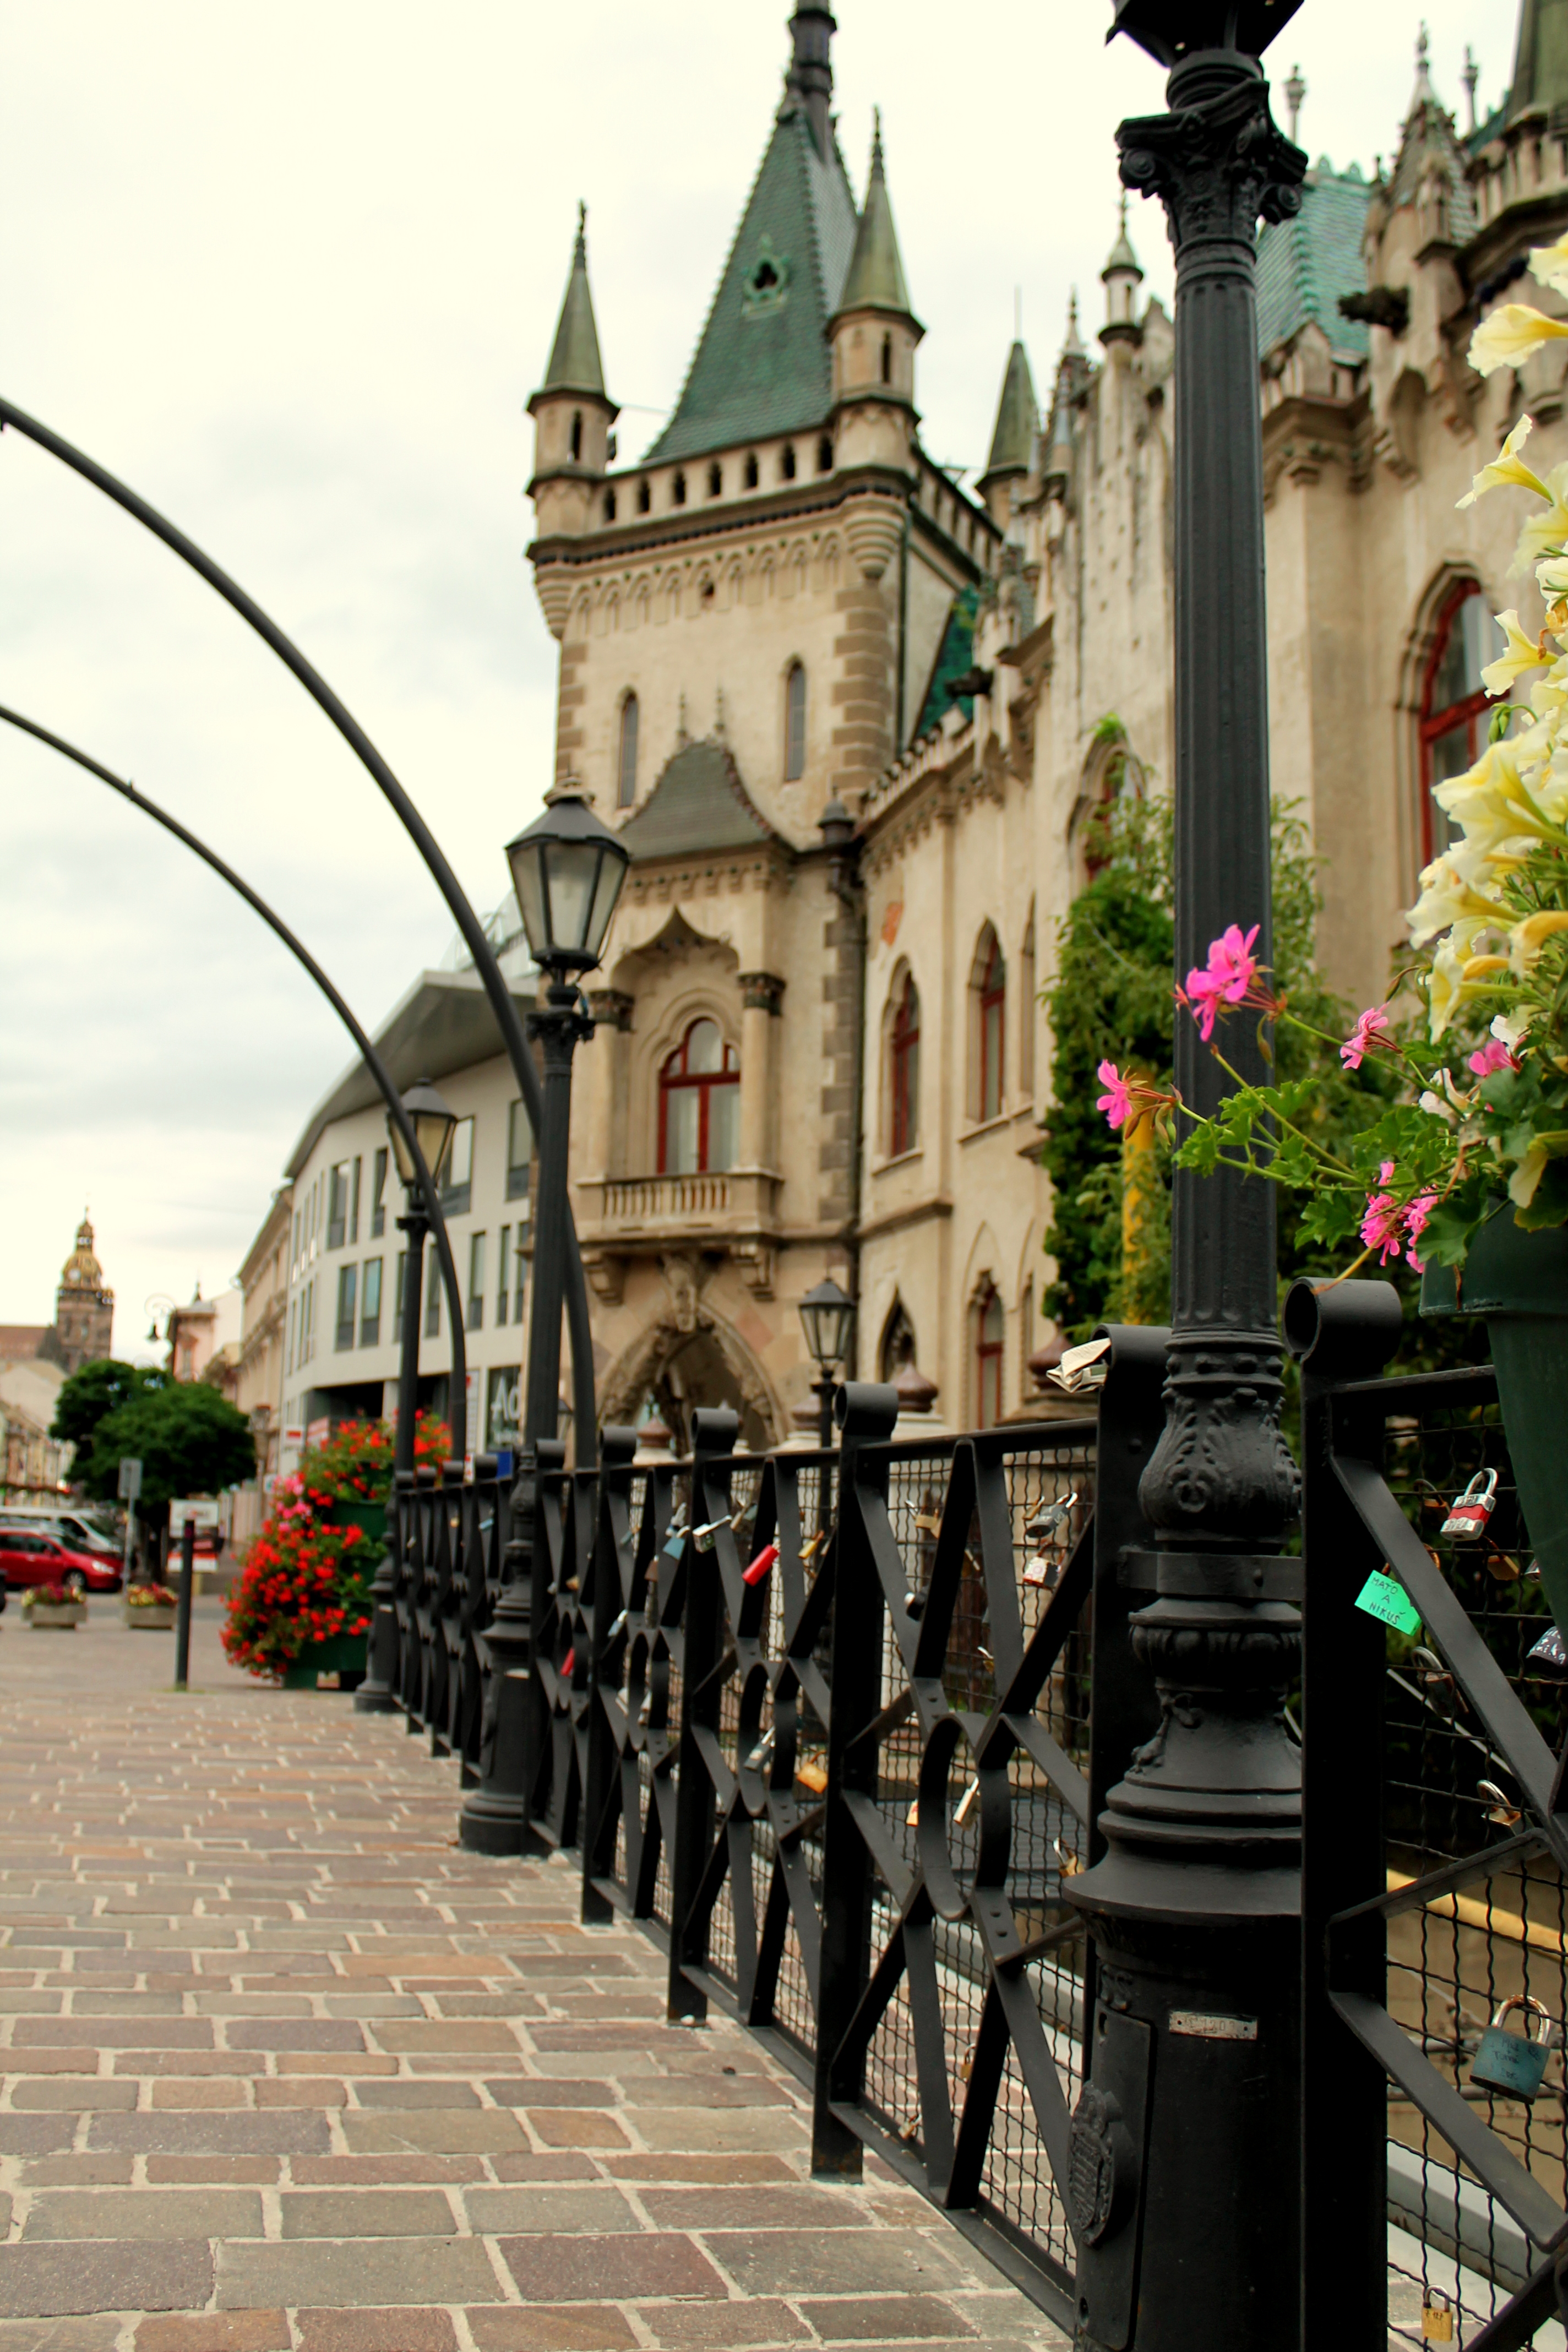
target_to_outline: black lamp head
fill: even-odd
[[[422,1078],[401,1097],[402,1107],[412,1126],[432,1180],[438,1190],[442,1187],[452,1142],[459,1119],[429,1079]],[[388,1120],[389,1137],[398,1174],[406,1189],[416,1181],[415,1165],[398,1129]]]
[[[809,1352],[824,1374],[829,1366],[847,1361],[855,1304],[830,1276],[806,1293],[798,1305]]]
[[[1168,69],[1198,51],[1230,48],[1258,58],[1302,5],[1302,0],[1115,0],[1115,18],[1107,39],[1124,33]]]
[[[506,853],[530,949],[536,964],[557,979],[596,967],[631,857],[616,835],[595,818],[584,790],[571,782],[552,793],[542,817],[508,845]]]

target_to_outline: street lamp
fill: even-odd
[[[597,965],[631,858],[618,837],[595,816],[582,786],[570,781],[547,794],[544,814],[508,845],[506,852],[531,954],[547,979],[543,1003],[528,1014],[527,1035],[542,1045],[542,1124],[537,1138],[539,1184],[534,1220],[526,1400],[502,1591],[484,1638],[490,1654],[493,1708],[481,1757],[480,1780],[460,1814],[461,1843],[470,1850],[499,1854],[520,1851],[538,1764],[541,1727],[536,1702],[523,1674],[530,1658],[533,1598],[533,1538],[539,1443],[555,1438],[559,1424],[563,1278],[572,1230],[568,1174],[572,1064],[575,1046],[594,1033],[576,982]],[[585,1433],[577,1423],[577,1458],[581,1463]]]
[[[819,1403],[819,1445],[826,1451],[833,1443],[833,1407],[836,1386],[835,1368],[847,1361],[856,1311],[854,1303],[830,1276],[814,1287],[799,1301],[799,1311],[808,1350],[818,1368],[819,1378],[812,1385]]]
[[[1273,1187],[1250,1175],[1174,1171],[1166,1425],[1138,1487],[1151,1549],[1130,1556],[1155,1597],[1131,1620],[1135,1659],[1154,1678],[1163,1714],[1158,1737],[1137,1750],[1092,1827],[1094,1861],[1062,1889],[1092,1929],[1100,1990],[1084,2029],[1091,2073],[1073,2120],[1068,2188],[1082,2341],[1147,2352],[1179,2341],[1194,2352],[1294,2352],[1299,2344],[1300,1759],[1284,1724],[1284,1695],[1298,1667],[1300,1626],[1278,1556],[1298,1514],[1300,1479],[1283,1440]],[[1256,283],[1257,224],[1298,213],[1307,159],[1273,125],[1260,54],[1300,0],[1120,0],[1115,26],[1170,68],[1167,114],[1123,122],[1117,132],[1123,184],[1163,201],[1175,252],[1173,585],[1175,973],[1184,975],[1228,924],[1256,925],[1258,959],[1268,961],[1271,907],[1264,529]],[[1192,1110],[1213,1115],[1234,1082],[1178,1013],[1173,1084]],[[1268,1082],[1268,1037],[1239,1024],[1227,1051],[1243,1079]]]

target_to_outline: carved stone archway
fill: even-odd
[[[606,1423],[632,1423],[651,1395],[680,1442],[688,1436],[690,1409],[702,1404],[731,1404],[740,1412],[743,1443],[757,1453],[782,1443],[789,1431],[783,1406],[759,1360],[725,1318],[714,1311],[701,1297],[707,1272],[699,1258],[689,1253],[668,1253],[660,1262],[668,1296],[657,1317],[641,1330],[609,1370],[601,1386],[601,1418]]]

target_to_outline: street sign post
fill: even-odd
[[[142,1490],[142,1461],[136,1457],[121,1457],[119,1465],[118,1496],[127,1506],[121,1580],[126,1583],[130,1583],[136,1502]]]

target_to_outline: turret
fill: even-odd
[[[914,353],[925,330],[910,308],[886,179],[879,114],[876,121],[868,185],[849,268],[828,331],[832,350],[836,462],[839,467],[879,464],[910,467],[917,417],[914,409]]]
[[[1010,519],[1014,485],[1027,478],[1033,467],[1038,427],[1037,406],[1027,357],[1022,341],[1014,341],[1006,364],[987,465],[975,488],[998,528],[1005,530]]]
[[[1067,333],[1058,362],[1041,473],[1047,499],[1065,502],[1073,467],[1072,410],[1088,370],[1088,358],[1079,334],[1076,290],[1069,297]]]
[[[1508,112],[1510,122],[1527,112],[1550,115],[1568,102],[1568,0],[1522,0]]]
[[[1127,226],[1127,198],[1125,193],[1121,196],[1119,234],[1101,275],[1106,289],[1106,320],[1100,332],[1100,340],[1108,350],[1120,343],[1136,346],[1142,340],[1142,330],[1137,317],[1138,289],[1144,276],[1130,241]]]
[[[527,404],[535,424],[534,473],[527,491],[535,502],[540,537],[578,534],[588,526],[596,483],[602,479],[609,461],[609,433],[619,410],[606,395],[587,269],[584,206],[581,205],[570,274],[544,382]]]

